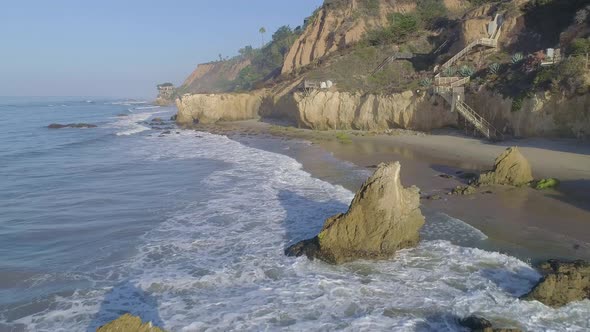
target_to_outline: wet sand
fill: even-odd
[[[296,153],[281,151],[297,159],[312,175],[355,191],[362,181],[358,176],[352,180],[346,173],[318,160],[318,153],[327,151],[338,160],[350,162],[368,171],[381,162],[400,161],[402,165],[402,180],[405,185],[417,185],[421,190],[423,196],[440,195],[440,200],[422,199],[423,209],[426,215],[441,212],[464,221],[481,230],[489,237],[482,249],[498,251],[536,262],[550,258],[579,259],[590,260],[590,143],[573,140],[524,139],[490,143],[475,138],[465,137],[449,131],[442,131],[430,135],[416,134],[405,131],[395,131],[388,135],[357,132],[320,132],[276,126],[254,120],[206,127],[200,129],[225,134],[238,140],[250,137],[285,139],[297,138],[310,141],[314,144]],[[465,184],[465,180],[459,178],[458,173],[478,172],[491,168],[496,157],[508,146],[518,146],[532,166],[535,178],[555,177],[563,181],[557,190],[538,191],[530,188],[514,188],[499,186],[484,189],[475,195],[461,196],[446,195],[456,186]]]

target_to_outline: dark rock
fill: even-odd
[[[459,178],[463,179],[468,180],[474,179],[478,177],[478,175],[474,173],[468,172],[470,173],[463,173],[459,175]]]
[[[574,301],[580,301],[586,299],[590,299],[590,263],[583,261],[566,262],[555,260],[550,260],[540,266],[540,270],[543,272],[544,276],[533,288],[530,292],[522,297],[524,300],[536,300],[549,306],[556,307],[562,306]]]
[[[122,114],[117,114],[118,117],[127,117],[128,115],[129,114],[120,113]]]
[[[453,177],[452,175],[444,174],[440,174],[439,177],[449,179],[453,178]]]
[[[173,114],[175,115],[171,116],[170,121],[176,121],[177,119],[177,114]]]
[[[161,133],[163,135],[169,134],[172,132],[169,130],[167,130]]]
[[[443,198],[440,195],[436,194],[435,195],[431,195],[426,197],[426,199],[431,200],[440,200]]]
[[[465,318],[459,320],[459,324],[471,330],[472,331],[482,331],[487,328],[491,328],[492,327],[492,323],[488,320],[484,318],[473,315],[472,315]]]
[[[93,128],[97,127],[97,125],[84,123],[79,123],[61,124],[53,123],[48,126],[49,129],[53,129],[70,128]]]
[[[158,117],[151,120],[152,124],[154,122],[162,122],[164,121],[160,118]]]
[[[468,328],[472,332],[521,332],[521,330],[516,328],[498,328],[494,327],[492,323],[488,320],[484,318],[474,315],[470,316],[459,320],[459,324],[464,327]]]
[[[455,195],[470,195],[476,193],[476,188],[472,186],[468,185],[470,186],[458,186],[451,191],[450,194]]]

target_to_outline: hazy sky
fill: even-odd
[[[155,84],[168,81],[179,85],[198,63],[217,59],[220,52],[223,56],[234,56],[240,47],[247,45],[260,46],[261,40],[258,30],[263,25],[267,30],[267,40],[280,25],[298,26],[323,0],[160,0],[102,0],[98,1],[82,0],[0,0],[0,96],[90,96],[155,97]]]

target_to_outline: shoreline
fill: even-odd
[[[479,229],[490,238],[482,249],[501,252],[534,262],[538,262],[551,258],[590,260],[590,202],[587,198],[590,187],[590,145],[575,140],[522,139],[492,144],[473,138],[458,136],[455,132],[442,131],[432,134],[417,133],[404,130],[393,130],[388,135],[356,131],[329,131],[323,132],[279,126],[254,120],[193,127],[193,129],[225,135],[241,142],[252,138],[309,141],[314,152],[308,146],[297,152],[273,150],[278,153],[286,154],[296,159],[313,176],[332,183],[341,185],[354,192],[360,185],[359,179],[351,179],[350,171],[334,170],[316,160],[319,150],[331,156],[338,162],[350,163],[371,173],[374,166],[382,162],[398,160],[402,165],[402,181],[404,185],[415,185],[421,188],[422,196],[441,195],[441,200],[422,199],[421,204],[429,214],[442,213],[461,220]],[[557,190],[538,191],[531,188],[492,187],[470,196],[452,196],[446,194],[459,185],[464,185],[465,181],[459,178],[457,172],[476,173],[491,168],[496,157],[508,147],[516,144],[531,164],[535,178],[554,177],[563,182]]]

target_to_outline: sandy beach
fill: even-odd
[[[350,162],[369,171],[380,162],[400,161],[402,165],[402,180],[405,185],[415,185],[420,188],[423,196],[440,195],[440,200],[422,199],[422,205],[427,214],[443,213],[466,222],[484,232],[490,238],[482,249],[504,252],[536,263],[549,258],[578,259],[590,259],[590,146],[587,142],[563,139],[516,139],[495,143],[461,135],[454,131],[441,131],[430,134],[415,133],[404,131],[381,134],[347,131],[322,132],[278,126],[258,121],[243,121],[196,128],[227,135],[237,140],[255,137],[286,139],[301,139],[311,141],[315,151],[299,152],[293,156],[313,175],[336,184],[340,184],[353,191],[359,188],[360,182],[342,174],[336,176],[321,163],[317,162],[317,149],[328,153],[338,160]],[[510,146],[518,146],[532,166],[535,178],[555,177],[561,181],[561,185],[556,189],[540,191],[529,188],[514,188],[498,186],[482,189],[474,195],[462,196],[447,195],[454,187],[467,183],[458,175],[471,172],[477,173],[491,168],[496,157]]]

